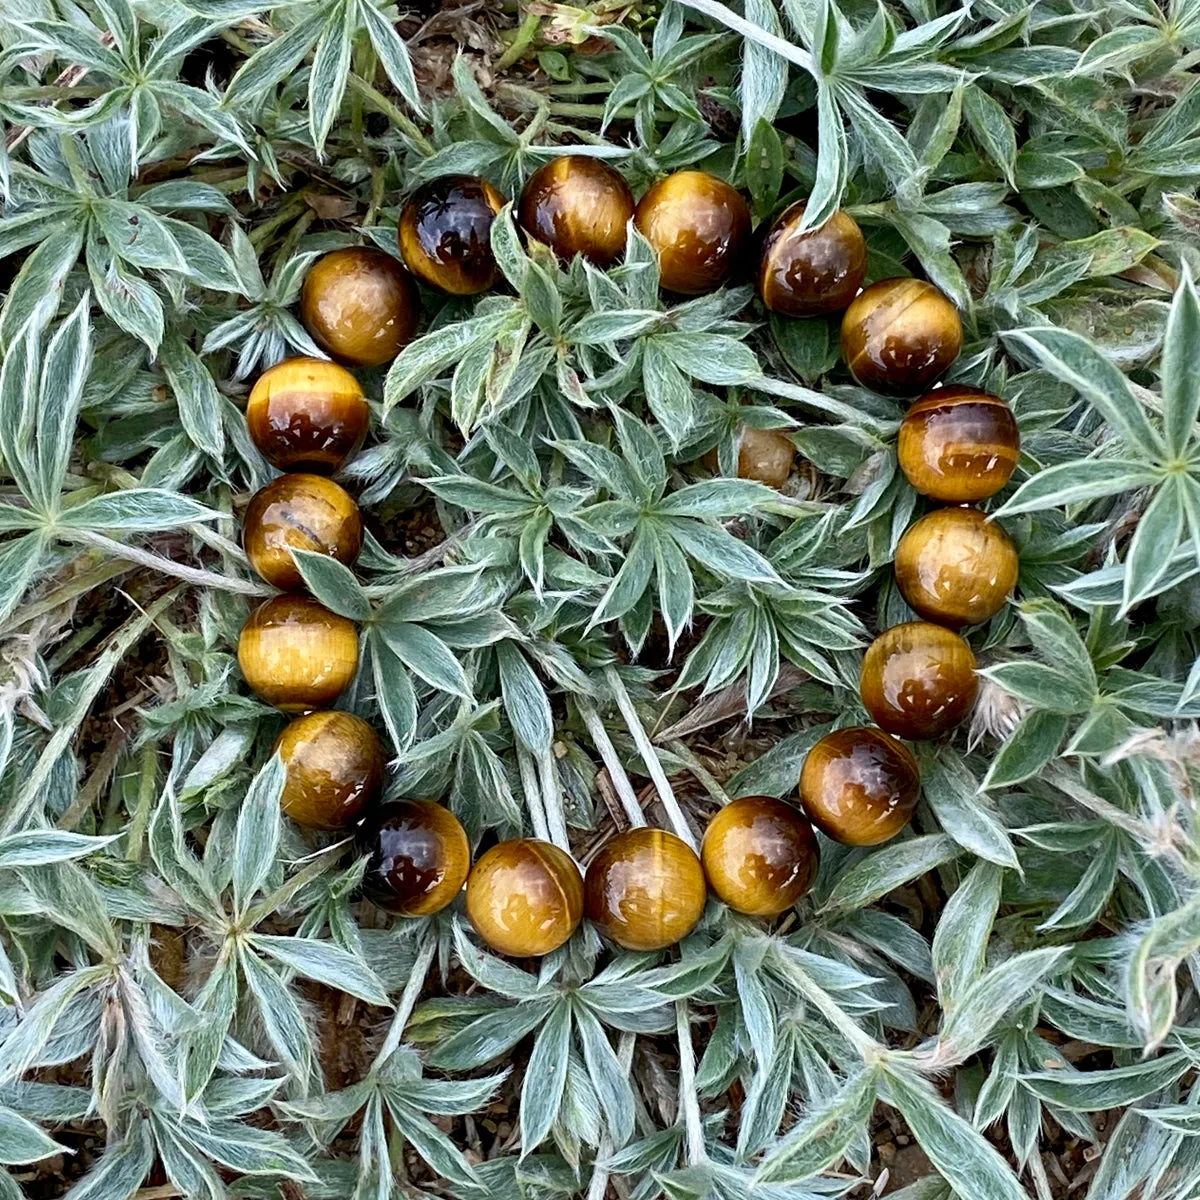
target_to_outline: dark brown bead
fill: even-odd
[[[429,800],[403,800],[383,805],[368,816],[356,840],[361,853],[370,855],[363,879],[363,892],[373,903],[392,913],[411,917],[431,915],[452,903],[462,889],[470,868],[470,847],[466,833],[455,815],[442,805]]]
[[[968,714],[977,693],[976,662],[970,647],[957,633],[928,622],[908,622],[893,627],[878,635],[865,654],[861,672],[861,694],[865,707],[877,724],[889,733],[912,740],[933,738],[956,726]]]
[[[238,650],[239,664],[247,684],[264,701],[290,713],[328,708],[354,679],[358,658],[358,635],[354,623],[304,595],[282,594],[264,602],[251,615],[242,629]]]
[[[909,396],[925,390],[951,366],[960,351],[963,337],[960,318],[952,302],[934,285],[914,278],[895,278],[876,282],[859,294],[846,311],[841,328],[841,350],[847,366],[861,385],[886,395]]]
[[[1020,433],[1012,410],[1001,398],[972,387],[951,384],[934,389],[913,403],[901,424],[898,439],[898,463],[915,490],[940,502],[953,504],[977,501],[991,496],[1006,485],[1017,464],[1020,450]]]
[[[867,263],[866,244],[858,224],[845,212],[838,210],[820,227],[802,232],[798,229],[807,205],[803,200],[790,206],[772,223],[763,240],[758,266],[756,284],[763,303],[771,311],[794,317],[808,317],[840,311],[848,306],[862,285]]]
[[[563,155],[543,165],[528,181],[520,201],[519,222],[530,236],[548,245],[564,259],[580,254],[599,266],[607,266],[620,256],[626,244],[626,227],[634,212],[633,194],[620,174],[601,160],[583,155]]]
[[[370,412],[361,388],[354,376],[342,366],[321,359],[298,357],[284,360],[261,375],[252,389],[245,414],[252,439],[267,459],[281,470],[334,474],[357,449],[369,428]]]
[[[284,812],[301,826],[324,830],[339,830],[354,824],[366,806],[373,804],[381,792],[384,775],[384,753],[377,734],[365,720],[346,712],[330,710],[303,715],[290,722],[274,745],[286,768],[286,778],[280,804]]]
[[[918,764],[907,747],[881,730],[867,727],[837,729],[818,740],[805,759],[800,780],[800,798],[811,821],[829,838],[851,846],[873,846],[891,839],[908,823],[917,804],[920,785]]]
[[[415,331],[419,312],[418,293],[409,275],[394,257],[376,248],[354,247],[331,251],[316,261],[307,274],[300,299],[300,317],[306,329],[321,348],[337,360],[355,366],[375,366],[390,362],[411,339]]]
[[[490,233],[494,217],[504,207],[505,199],[484,179],[466,175],[449,175],[431,181],[418,188],[403,210],[399,227],[399,244],[403,258],[410,271],[428,285],[455,295],[470,295],[483,292],[495,284],[499,271],[491,248]]]
[[[676,835],[657,829],[645,827],[631,829],[610,839],[590,864],[585,875],[585,913],[614,942],[631,950],[659,950],[674,944],[689,934],[703,914],[706,900],[706,884],[702,866],[695,852]]]
[[[693,296],[715,290],[744,268],[743,260],[749,246],[751,223],[748,207],[740,194],[726,182],[703,171],[687,170],[673,173],[650,188],[637,205],[634,224],[657,253],[663,289]]]
[[[897,583],[906,601],[923,619],[952,627],[977,624],[993,616],[1003,605],[1017,582],[1019,564],[1017,551],[1004,529],[975,508],[948,507],[933,511],[914,523],[899,541],[894,564]]]
[[[738,430],[738,455],[737,474],[739,478],[760,482],[776,489],[781,489],[790,476],[796,454],[796,445],[783,430],[767,430],[743,424]],[[719,461],[715,448],[704,457],[704,464],[715,473],[719,473]]]
[[[752,916],[775,917],[796,903],[810,888],[819,864],[818,844],[809,822],[798,809],[778,799],[762,796],[738,798],[721,809],[710,821],[703,840],[701,858],[710,888],[732,909]]]
[[[292,549],[311,551],[327,555],[346,565],[353,563],[361,548],[363,533],[362,520],[356,503],[344,489],[326,477],[302,473],[281,475],[251,497],[243,522],[243,543],[252,567],[264,580],[285,591],[303,588],[303,580],[291,553]]]

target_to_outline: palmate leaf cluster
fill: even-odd
[[[1192,1200],[1200,1186],[1200,868],[1195,807],[1200,629],[1200,301],[1198,5],[764,1],[532,7],[513,30],[504,14],[448,11],[431,24],[375,0],[11,0],[0,13],[0,262],[0,1194],[120,1200],[163,1184],[188,1197],[574,1196],[835,1197],[878,1175],[881,1119],[908,1130],[932,1165],[907,1200],[1053,1198],[1059,1159],[1087,1200]],[[484,174],[509,197],[565,144],[618,165],[637,193],[664,171],[700,165],[733,181],[762,218],[803,197],[810,225],[845,206],[867,232],[870,278],[921,272],[962,309],[966,345],[949,378],[1003,394],[1023,431],[1018,475],[991,505],[1021,550],[1018,598],[971,636],[982,690],[970,728],[920,750],[924,797],[910,830],[869,852],[823,841],[820,875],[794,914],[770,927],[711,904],[695,934],[665,955],[615,954],[588,925],[541,964],[505,962],[479,945],[457,905],[429,919],[386,921],[358,894],[363,864],[344,839],[305,834],[280,814],[279,715],[252,697],[236,668],[237,631],[266,594],[238,545],[239,514],[272,471],[249,438],[242,409],[253,376],[288,353],[318,353],[294,311],[307,267],[325,250],[365,242],[395,253],[399,208],[416,183],[458,170]],[[856,689],[862,649],[877,630],[910,617],[889,570],[898,538],[925,507],[895,462],[901,404],[859,389],[839,363],[837,321],[769,316],[742,282],[692,300],[661,293],[654,253],[633,228],[619,266],[563,262],[519,235],[510,206],[492,226],[502,285],[477,300],[425,294],[421,332],[390,367],[359,373],[373,405],[373,433],[344,473],[370,528],[356,567],[297,552],[307,589],[361,627],[360,671],[341,704],[376,724],[390,749],[389,794],[442,799],[481,846],[498,837],[547,833],[587,856],[624,800],[694,829],[730,795],[793,796],[803,758],[824,731],[865,720]],[[783,490],[735,478],[741,426],[785,432],[800,454]]]

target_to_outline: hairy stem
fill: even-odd
[[[696,1084],[696,1063],[690,1028],[689,1010],[686,1000],[677,1000],[676,1005],[676,1027],[679,1050],[679,1114],[684,1121],[686,1140],[686,1166],[699,1166],[708,1160]]]
[[[400,1045],[404,1030],[420,995],[436,949],[437,939],[429,932],[423,939],[411,972],[398,1003],[385,1041],[371,1068],[372,1073],[379,1071]]]
[[[548,842],[550,837],[546,815],[543,804],[534,761],[531,755],[518,745],[516,754],[523,789],[535,837]]]
[[[636,828],[645,826],[647,822],[631,783],[599,715],[590,702],[578,695],[575,699],[577,709],[593,743],[599,753],[620,801],[624,812],[631,826]]]

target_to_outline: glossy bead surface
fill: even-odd
[[[1020,449],[1019,429],[1011,409],[1001,398],[972,387],[951,384],[934,389],[913,403],[900,426],[897,449],[899,466],[917,491],[941,502],[955,504],[976,501],[992,496],[1006,485],[1018,462]]]
[[[284,594],[266,601],[253,612],[242,629],[238,650],[239,664],[247,684],[263,700],[289,713],[328,708],[352,681],[357,667],[358,637],[355,624],[304,595]]]
[[[990,618],[1001,609],[1017,582],[1019,563],[1016,549],[1004,529],[975,508],[948,507],[933,511],[914,523],[904,534],[897,547],[894,566],[897,583],[907,603],[925,620],[953,627],[977,624]]]
[[[968,644],[956,633],[929,622],[909,622],[894,626],[878,636],[867,650],[861,669],[861,694],[866,709],[877,724],[891,734],[913,740],[933,738],[956,726],[968,713],[976,696],[975,658]]]
[[[704,911],[707,889],[701,861],[690,847],[674,834],[648,827],[630,829],[610,839],[589,865],[585,877],[585,913],[611,941],[631,950],[660,950],[679,941],[692,931]]]
[[[783,430],[765,430],[750,426],[740,426],[736,434],[738,451],[737,477],[758,482],[777,489],[781,488],[790,476],[796,454],[796,445]],[[704,456],[703,464],[716,475],[720,471],[718,454],[715,447]]]
[[[353,825],[364,809],[379,797],[384,777],[384,752],[378,737],[370,725],[355,715],[333,709],[300,716],[289,723],[275,744],[287,771],[280,805],[285,813],[300,825],[320,830],[337,830]]]
[[[411,339],[415,331],[419,310],[417,291],[407,272],[394,257],[376,248],[352,247],[329,252],[315,262],[306,276],[300,300],[301,321],[318,345],[335,359],[353,366],[375,366],[390,362]]]
[[[346,565],[352,564],[362,547],[363,527],[358,507],[349,494],[332,480],[318,475],[295,473],[280,476],[254,494],[247,508],[243,522],[243,544],[252,567],[266,581],[283,590],[295,590],[303,587],[303,580],[290,551],[296,549],[325,554]]]
[[[470,846],[463,826],[448,808],[429,800],[402,800],[383,805],[369,815],[356,839],[360,852],[371,855],[363,879],[363,893],[378,906],[395,914],[412,917],[432,914],[448,906],[459,895],[470,869]]]
[[[861,385],[883,394],[900,396],[913,395],[931,386],[953,363],[962,346],[962,325],[956,309],[944,293],[926,281],[910,278],[893,278],[874,283],[857,296],[847,309],[841,327],[841,350],[848,368]]]
[[[839,729],[822,737],[808,753],[802,768],[799,790],[802,804],[813,824],[831,839],[851,846],[873,846],[893,838],[909,821],[918,801],[920,785],[918,763],[907,747],[882,731],[868,726]]]
[[[782,913],[807,892],[815,876],[819,862],[818,842],[807,819],[796,807],[765,795],[734,799],[715,814],[707,827],[701,849],[702,864],[709,884],[715,894],[732,909],[752,916],[769,917]]]
[[[466,903],[468,916],[482,939],[497,952],[514,957],[542,956],[565,944],[579,924],[583,910],[583,882],[577,865],[565,851],[550,843],[532,838],[499,843],[486,852],[476,863],[468,877]]]
[[[431,181],[418,188],[403,210],[399,226],[399,244],[403,258],[410,271],[428,285],[455,295],[471,295],[485,291],[496,281],[499,271],[491,248],[490,233],[494,216],[504,207],[505,199],[485,180],[469,175],[449,175]]]
[[[695,295],[715,290],[744,267],[743,260],[749,245],[751,223],[749,210],[741,195],[726,182],[703,171],[687,170],[676,172],[652,186],[637,205],[634,224],[656,252],[659,261],[662,288],[678,293]]]
[[[252,389],[245,414],[251,437],[265,457],[280,470],[333,474],[360,446],[369,426],[370,412],[361,388],[354,376],[337,364],[316,358],[300,357],[284,360],[261,375]]]
[[[519,222],[529,235],[548,245],[561,257],[570,258],[579,253],[600,267],[612,263],[625,249],[627,224],[635,211],[632,193],[621,175],[599,159],[578,155],[564,155],[544,164],[529,180],[520,199]]]
[[[821,227],[800,232],[799,227],[807,204],[801,201],[788,207],[772,224],[764,237],[757,269],[756,284],[761,299],[769,310],[788,316],[805,317],[836,312],[846,308],[861,287],[867,264],[866,244],[858,224],[845,212],[838,210]]]

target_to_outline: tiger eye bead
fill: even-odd
[[[549,842],[533,839],[522,839],[498,843],[478,859],[467,880],[466,911],[479,936],[498,953],[513,957],[533,957],[545,955],[567,942],[581,921],[583,909],[583,881],[574,860],[565,851]]]
[[[812,747],[803,764],[799,787],[802,804],[811,821],[829,838],[850,846],[873,846],[891,839],[908,823],[917,803],[920,788],[918,763],[907,747],[880,730],[868,727],[839,729],[824,736]]]
[[[894,564],[897,583],[907,603],[925,620],[953,627],[978,624],[997,613],[1016,584],[1019,565],[1017,551],[1006,532],[977,509],[950,507],[933,511],[914,523],[899,540]]]
[[[651,187],[638,204],[634,215],[637,229],[648,241],[659,259],[661,287],[676,293],[695,295],[715,290],[743,268],[742,261],[749,245],[751,223],[749,210],[741,195],[725,181],[700,170],[683,170],[670,175]]]
[[[462,825],[449,809],[429,800],[406,800],[387,803],[369,815],[356,840],[360,852],[370,856],[363,879],[363,893],[376,905],[392,913],[408,917],[425,916],[439,911],[454,901],[467,878],[470,867],[470,845]]]
[[[361,548],[363,533],[362,521],[357,505],[347,492],[329,478],[311,474],[297,473],[280,476],[254,494],[248,506],[243,522],[243,543],[252,567],[266,581],[283,590],[294,590],[303,587],[303,580],[290,551],[296,549],[325,554],[346,565],[353,563]]]
[[[261,375],[251,391],[245,416],[252,439],[267,459],[280,470],[334,474],[359,447],[369,427],[369,408],[357,380],[345,368],[321,359],[298,357],[284,360]]]
[[[354,679],[358,657],[358,635],[354,623],[304,595],[284,594],[266,601],[253,612],[242,629],[238,650],[239,664],[247,684],[262,699],[286,712],[300,712],[328,708]]]
[[[487,290],[497,279],[499,271],[491,246],[490,233],[494,217],[504,207],[505,199],[484,179],[466,175],[450,175],[435,179],[417,189],[403,210],[399,226],[399,244],[403,258],[410,271],[428,285],[454,295],[473,295]]]
[[[354,824],[366,806],[375,802],[382,788],[384,775],[384,753],[377,734],[365,720],[346,712],[330,710],[302,715],[290,722],[274,745],[287,771],[280,804],[284,812],[298,824],[312,829],[339,830]]]
[[[873,720],[888,733],[914,740],[933,738],[956,726],[970,710],[976,694],[975,658],[969,646],[957,633],[929,622],[910,622],[891,627],[876,638],[864,656],[860,680],[862,700]]]
[[[689,934],[703,914],[706,900],[706,884],[702,864],[693,850],[676,835],[657,829],[645,827],[631,829],[608,840],[588,867],[585,878],[585,913],[616,944],[631,950],[659,950],[674,944]]]
[[[794,806],[770,797],[756,796],[737,799],[724,806],[710,821],[702,843],[701,858],[710,888],[729,907],[741,913],[762,917],[774,917],[792,906],[810,888],[819,864],[819,846],[808,820]]]
[[[960,385],[945,385],[927,393],[912,404],[900,426],[897,449],[899,465],[913,487],[922,494],[947,504],[974,502],[991,496],[1005,486],[1018,463],[1020,447],[1019,429],[1010,407],[1000,398],[976,388]]]
[[[858,224],[845,212],[838,210],[821,227],[801,232],[799,228],[806,206],[803,200],[790,206],[772,223],[763,240],[758,265],[756,283],[761,300],[769,310],[788,316],[807,317],[836,312],[846,308],[854,298],[865,276],[867,261],[866,244]]]
[[[353,247],[331,251],[316,261],[305,278],[300,301],[301,321],[318,345],[332,357],[349,365],[368,367],[389,363],[414,336],[420,304],[415,286],[397,259],[377,248]]]
[[[619,173],[599,159],[578,155],[564,155],[544,164],[529,180],[522,195],[519,208],[520,224],[530,236],[550,246],[560,256],[568,259],[579,253],[598,266],[608,266],[625,248],[627,223],[633,215],[634,203],[629,187]]]
[[[780,489],[790,477],[796,454],[796,445],[783,430],[768,430],[745,425],[738,428],[737,436],[738,453],[737,472],[738,478],[760,482],[769,487]],[[714,474],[719,472],[719,461],[716,448],[705,455],[703,462]]]
[[[861,385],[884,395],[910,396],[926,389],[950,367],[961,349],[963,333],[960,318],[952,302],[935,285],[914,278],[893,278],[874,283],[856,297],[845,312],[841,328],[841,352],[850,371]]]

